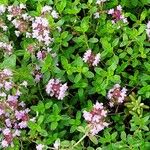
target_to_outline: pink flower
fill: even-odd
[[[11,128],[12,126],[11,122],[9,118],[8,117],[5,121],[5,122],[7,126],[7,127]]]
[[[12,45],[8,43],[0,42],[0,48],[2,48],[6,54],[7,53],[8,55],[12,54],[12,49],[13,49]]]
[[[5,69],[4,68],[3,73],[8,76],[12,76],[13,75],[11,70],[7,69]]]
[[[20,102],[19,105],[19,106],[24,107],[26,106],[24,102]]]
[[[18,101],[18,97],[16,96],[8,95],[7,101],[10,106],[15,108],[16,106],[17,108]]]
[[[83,59],[83,61],[88,63],[90,67],[91,66],[97,66],[100,60],[100,53],[99,53],[96,55],[92,53],[91,49],[87,50],[84,54]]]
[[[112,22],[113,24],[116,23],[116,22],[121,20],[125,23],[129,22],[127,21],[127,17],[126,19],[122,13],[122,9],[121,5],[118,5],[116,9],[110,9],[108,12],[108,14],[112,15],[112,20],[113,18]]]
[[[58,79],[52,79],[50,80],[49,80],[48,84],[46,86],[46,91],[48,95],[53,96],[54,96],[58,99],[62,100],[66,95],[66,91],[68,88],[67,84],[66,83],[64,84],[60,83],[60,80]]]
[[[49,12],[52,10],[52,7],[47,5],[42,8],[42,13]]]
[[[39,144],[36,146],[36,150],[43,150],[44,146],[45,145]]]
[[[51,12],[52,17],[57,19],[59,17],[57,12],[54,10]]]
[[[20,131],[17,129],[16,129],[13,135],[13,137],[20,136],[21,132],[22,131]]]
[[[18,119],[16,120],[21,120],[24,115],[24,111],[15,111],[15,117]]]
[[[29,117],[28,119],[28,112],[31,110],[28,109],[24,109],[26,110],[16,111],[15,112],[15,116],[17,120],[28,121]]]
[[[103,103],[96,102],[96,104],[95,104],[90,112],[84,111],[83,110],[83,115],[84,119],[88,122],[88,125],[90,128],[91,129],[90,132],[92,135],[98,134],[98,132],[99,132],[104,129],[104,128],[108,126],[108,123],[105,122],[105,118],[107,117],[107,109],[106,111],[103,105]]]
[[[43,60],[46,56],[46,52],[44,51],[40,51],[37,53],[37,57],[39,60]]]
[[[21,129],[28,127],[27,126],[27,121],[23,121],[18,124]]]
[[[6,80],[4,87],[6,91],[10,91],[8,90],[12,89],[12,83],[11,82],[7,82]]]
[[[37,74],[36,76],[35,74],[35,80],[37,84],[40,80],[41,80],[42,76],[41,74]]]
[[[4,114],[5,113],[3,109],[0,108],[0,116]]]
[[[52,42],[52,40],[50,36],[49,24],[47,19],[45,18],[39,17],[35,17],[34,21],[33,19],[32,28],[32,37],[36,39],[40,42],[44,42],[47,46],[48,45]]]
[[[58,99],[62,100],[65,96],[66,95],[66,91],[68,88],[68,87],[66,83],[64,84],[60,87],[60,93],[59,91]]]
[[[84,111],[83,112],[83,117],[84,117],[86,121],[91,121],[92,119],[92,114],[90,112]]]
[[[11,131],[9,130],[11,129],[7,128],[3,130],[3,134],[5,135],[9,135]]]
[[[98,110],[99,109],[103,109],[103,103],[99,103],[98,100],[95,105],[94,104],[93,108]]]
[[[112,106],[117,105],[123,103],[127,95],[126,96],[127,90],[126,88],[122,88],[121,90],[121,86],[119,84],[115,84],[113,88],[108,91],[107,98],[111,101],[109,103],[110,107],[114,107]]]
[[[3,148],[8,147],[8,142],[6,140],[2,140],[2,144],[1,142]]]
[[[16,91],[16,96],[20,96],[22,94],[19,89]]]

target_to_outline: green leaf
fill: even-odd
[[[138,4],[138,0],[131,0],[131,3],[133,6],[137,6]]]
[[[94,0],[88,0],[88,2],[90,5],[93,1]]]
[[[12,55],[10,56],[5,58],[2,64],[0,64],[0,68],[10,68],[14,69],[16,66],[16,55]]]
[[[47,55],[44,61],[41,71],[43,73],[45,73],[49,68],[52,64],[52,57],[49,55]]]
[[[141,14],[140,21],[146,20],[145,19],[147,15],[147,10],[144,10]],[[150,1],[149,2],[150,4]]]
[[[83,99],[84,94],[84,90],[81,88],[78,89],[78,94],[80,99]]]
[[[90,71],[87,72],[83,74],[88,78],[93,78],[94,76],[94,74]]]
[[[83,67],[82,72],[84,74],[90,69],[86,67]]]
[[[59,113],[61,111],[56,103],[55,105],[54,103],[53,108],[53,112],[55,115]]]
[[[25,50],[17,50],[13,53],[17,56],[23,56],[25,52]]]
[[[37,124],[41,124],[43,121],[44,120],[44,116],[42,115],[40,115],[37,122],[39,123]]]
[[[58,124],[58,122],[52,122],[51,125],[51,130],[55,130],[57,128]]]
[[[50,101],[45,104],[45,109],[49,109],[52,105],[52,102]]]
[[[125,141],[126,141],[126,134],[123,130],[121,133],[121,139]]]
[[[117,132],[114,132],[111,136],[111,140],[114,141],[115,141],[117,136]]]
[[[84,17],[81,22],[81,27],[83,32],[86,32],[88,30],[89,26],[89,17]]]
[[[82,77],[80,73],[76,75],[74,79],[75,84],[76,83],[80,81]]]
[[[62,12],[66,6],[67,2],[66,0],[63,0],[59,1],[56,5],[56,7],[59,13],[63,13]]]
[[[44,105],[42,101],[41,100],[37,106],[37,111],[43,113],[44,113],[45,109]]]
[[[0,4],[8,5],[6,4],[8,4],[8,0],[0,0]]]
[[[79,132],[84,133],[86,132],[85,128],[82,126],[78,126],[77,129]]]
[[[104,50],[101,54],[102,57],[105,57],[107,54],[112,53],[113,53],[113,49],[109,41],[108,43],[108,39],[105,37],[106,38],[101,38],[101,40],[100,40],[103,48]]]
[[[112,47],[113,47],[117,46],[119,42],[119,38],[115,38],[115,39],[112,43]]]
[[[89,136],[89,138],[96,146],[98,143],[98,141],[96,137],[94,136]]]
[[[150,96],[149,94],[147,96],[146,93],[147,95],[147,92],[148,94],[150,90],[150,85],[147,85],[143,87],[138,91],[138,94],[140,94],[146,95],[146,96],[148,99]]]
[[[64,31],[61,35],[61,38],[64,39],[68,36],[68,31]]]
[[[40,135],[46,137],[48,136],[48,134],[46,130],[43,129],[40,131]]]
[[[83,65],[83,59],[81,57],[77,57],[75,61],[75,63],[78,67],[82,67]]]
[[[68,60],[63,56],[61,56],[61,62],[64,69],[67,69],[69,65],[68,62]]]
[[[96,38],[90,38],[89,41],[91,43],[97,43],[98,41],[98,39]]]

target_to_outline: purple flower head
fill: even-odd
[[[93,108],[90,112],[84,111],[83,112],[83,116],[88,123],[88,125],[90,128],[91,129],[90,132],[92,135],[98,134],[98,132],[99,132],[104,129],[104,128],[108,126],[108,124],[109,123],[105,122],[105,118],[107,117],[107,110],[104,108],[103,103],[96,102],[96,103],[93,107]]]
[[[66,91],[68,88],[67,84],[66,83],[64,84],[61,83],[59,79],[52,79],[50,80],[49,80],[48,84],[46,86],[46,90],[47,94],[51,95],[49,96],[54,96],[58,99],[62,100],[66,95]]]

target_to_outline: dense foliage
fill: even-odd
[[[48,149],[61,150],[150,150],[150,115],[149,111],[150,99],[150,11],[150,0],[0,0],[0,101],[0,149],[15,150],[26,150],[31,149],[44,150]]]

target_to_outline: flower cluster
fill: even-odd
[[[0,15],[2,15],[7,9],[7,19],[12,22],[16,30],[15,31],[16,36],[18,37],[22,34],[25,35],[26,38],[32,38],[36,39],[40,42],[41,42],[47,46],[53,41],[53,38],[50,37],[50,28],[49,23],[47,18],[47,14],[49,14],[55,19],[57,19],[59,16],[57,12],[52,7],[47,5],[42,8],[40,16],[38,16],[34,17],[29,15],[27,11],[26,6],[25,4],[20,4],[18,5],[11,5],[7,7],[3,6],[5,5],[0,5]],[[0,21],[0,26],[5,32],[7,29],[7,27],[3,21]],[[58,28],[60,27],[55,27]]]
[[[36,39],[40,42],[44,42],[47,46],[48,45],[54,40],[49,36],[50,33],[49,24],[47,19],[45,18],[39,17],[35,17],[35,18],[32,23],[32,37]]]
[[[54,96],[58,99],[62,100],[65,96],[66,95],[66,91],[68,88],[67,84],[66,83],[64,84],[61,83],[59,79],[53,79],[49,80],[48,84],[46,86],[46,90],[47,94],[51,96],[51,97]]]
[[[150,39],[150,20],[147,24],[147,27],[146,32],[149,39]]]
[[[90,133],[93,135],[95,135],[109,125],[107,124],[109,123],[105,122],[107,115],[107,110],[104,108],[103,103],[96,102],[96,103],[93,107],[93,109],[89,112],[85,111],[83,112],[83,116],[88,123],[88,125],[90,128]]]
[[[36,44],[28,44],[26,48],[27,51],[31,54],[35,54],[36,48],[37,48]]]
[[[100,61],[100,53],[96,54],[95,56],[94,52],[93,54],[90,48],[89,50],[88,50],[84,53],[83,60],[85,62],[89,64],[89,66],[97,66]]]
[[[20,35],[20,34],[25,33],[26,35],[26,37],[30,37],[31,35],[28,31],[27,33],[28,27],[29,29],[28,22],[26,20],[20,19],[14,19],[12,22],[15,27],[17,30],[15,30],[15,33],[18,38]]]
[[[40,81],[42,77],[41,69],[40,66],[36,65],[34,71],[32,73],[33,77],[34,75],[35,81],[36,83],[40,82]]]
[[[28,82],[24,81],[19,85],[16,85],[13,81],[12,79],[13,75],[12,71],[8,69],[3,69],[5,70],[0,71],[0,99],[1,97],[0,106],[0,119],[2,123],[0,127],[0,131],[2,132],[2,140],[1,144],[4,148],[9,146],[9,145],[13,146],[13,139],[19,136],[20,136],[21,130],[27,127],[27,123],[29,119],[29,117],[28,112],[31,110],[25,108],[25,103],[23,102],[19,102],[19,97],[21,94],[20,89],[23,85],[23,87],[27,87],[27,83]],[[14,94],[11,94],[12,93]]]
[[[8,10],[9,14],[8,13],[7,17],[10,22],[13,18],[13,17],[17,17],[21,15],[22,15],[24,9],[26,9],[26,6],[23,4],[18,5],[20,6],[16,6],[14,5],[8,6]]]
[[[12,77],[13,74],[12,73],[9,69],[5,69],[1,71],[0,72],[0,97],[5,97],[6,95],[5,91],[10,91],[8,90],[12,89],[13,86]]]
[[[57,10],[55,10],[50,6],[47,5],[43,7],[41,11],[42,14],[44,15],[48,13],[50,13],[53,18],[57,19],[59,16],[57,12],[55,11]]]
[[[21,130],[27,127],[27,123],[29,120],[29,116],[28,112],[31,110],[25,108],[25,103],[23,102],[19,102],[18,99],[19,97],[15,95],[9,95],[8,94],[7,99],[2,99],[4,100],[0,102],[0,118],[4,125],[3,126],[1,129],[3,138],[2,143],[2,147],[8,147],[8,146],[13,144],[13,139],[16,137],[20,136]]]
[[[0,42],[0,50],[1,48],[4,52],[5,53],[9,55],[13,54],[12,53],[12,50],[13,48],[11,44],[11,43]]]
[[[119,5],[115,8],[117,9],[110,9],[108,12],[108,14],[112,15],[112,20],[113,18],[112,23],[115,23],[121,20],[125,23],[127,23],[127,17],[126,19],[122,12],[122,8],[121,5]]]
[[[27,14],[25,10],[26,8],[27,7],[23,4],[18,5],[20,6],[13,6],[15,5],[9,6],[8,7],[8,13],[7,17],[9,21],[11,21],[17,30],[15,30],[15,33],[17,37],[21,35],[19,34],[25,33],[26,37],[29,37],[30,35],[29,31],[28,33],[29,25],[29,21],[32,21],[32,17]]]
[[[127,94],[127,89],[123,87],[122,89],[121,86],[119,84],[115,84],[113,88],[108,91],[107,98],[111,101],[109,103],[110,107],[114,107],[112,106],[120,104],[124,102],[126,96],[127,96],[126,92]]]
[[[5,70],[0,71],[0,97],[5,97],[9,94],[7,93],[11,93],[12,88],[13,90],[13,94],[15,91],[15,95],[20,96],[21,94],[20,89],[23,87],[27,87],[27,82],[25,81],[19,85],[17,85],[13,82],[12,78],[13,74],[11,70],[7,69],[3,69]],[[15,90],[13,89],[14,87],[15,89]]]
[[[46,51],[42,50],[44,51],[38,51],[37,56],[37,57],[39,60],[43,60],[46,56],[47,55]]]
[[[49,53],[53,50],[51,48],[47,47],[48,48],[43,48],[43,49],[37,52],[37,58],[38,60],[42,60],[49,54],[53,57],[55,57],[55,53]]]

